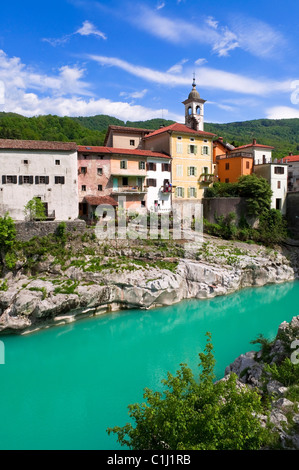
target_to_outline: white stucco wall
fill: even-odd
[[[286,213],[286,207],[287,185],[287,180],[288,174],[287,169],[287,165],[282,165],[273,163],[271,164],[259,165],[255,166],[254,170],[257,175],[264,178],[269,182],[272,192],[271,208],[276,209],[276,203],[277,199],[281,199],[281,211],[283,215]],[[275,173],[275,168],[277,167],[284,168],[284,174],[279,174]],[[278,186],[278,182],[280,182],[280,189]]]
[[[156,163],[156,171],[147,170],[146,178],[156,179],[157,183],[156,187],[149,186],[147,194],[147,209],[151,211],[155,211],[155,201],[158,201],[158,206],[160,205],[159,212],[169,212],[171,209],[171,193],[162,193],[161,189],[164,183],[164,180],[168,180],[171,184],[171,171],[162,171],[162,164],[167,163],[171,164],[171,160],[166,159],[152,158],[148,158],[147,161],[149,163]]]
[[[260,150],[254,149],[253,154],[254,152],[254,164],[256,165],[266,163],[271,163],[272,161],[272,150],[262,149]],[[263,158],[264,154],[266,158],[266,159],[264,163]]]
[[[24,220],[24,206],[34,197],[40,197],[43,203],[48,203],[48,213],[50,214],[55,210],[56,220],[60,221],[67,220],[75,220],[78,216],[78,185],[77,152],[72,151],[36,150],[6,150],[0,149],[0,216],[8,212],[13,219],[18,220]],[[17,184],[9,183],[3,184],[2,175],[11,176],[17,176]],[[19,176],[33,176],[33,184],[19,184]],[[36,184],[35,176],[49,176],[49,184]],[[64,177],[65,184],[55,184],[55,176]],[[60,160],[60,165],[56,165],[56,160]],[[28,160],[28,164],[24,164],[24,160]]]

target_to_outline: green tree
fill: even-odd
[[[7,212],[4,217],[0,217],[0,250],[1,264],[9,269],[13,268],[15,266],[16,258],[14,253],[14,249],[16,241],[16,229],[15,224],[12,218],[11,218]]]
[[[271,202],[272,192],[271,188],[268,182],[265,178],[259,177],[254,173],[250,175],[241,176],[238,181],[238,192],[240,197],[245,197],[247,200],[247,205],[249,214],[255,216],[260,216],[264,214],[269,211]]]
[[[185,364],[181,364],[181,368],[174,376],[168,372],[167,379],[162,381],[166,389],[163,393],[145,389],[144,396],[146,403],[129,405],[129,416],[135,423],[135,428],[130,422],[123,427],[108,428],[108,434],[115,433],[118,437],[120,444],[135,450],[250,450],[259,449],[269,442],[269,429],[261,426],[258,415],[265,412],[258,393],[246,387],[238,388],[236,381],[236,375],[231,374],[227,380],[215,382],[214,369],[215,360],[212,352],[211,335],[207,333],[208,338],[205,351],[199,354],[200,360],[200,368],[199,381],[195,380],[192,372]]]
[[[32,199],[25,205],[24,212],[26,219],[32,221],[35,219],[41,220],[45,220],[46,219],[45,208],[42,202],[39,198],[35,197]]]

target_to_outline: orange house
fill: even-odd
[[[240,176],[252,174],[253,170],[253,166],[254,160],[250,154],[246,153],[239,152],[239,153],[228,155],[220,155],[216,157],[216,161],[217,167],[216,171],[218,176],[218,181],[223,183],[232,183],[237,182]]]

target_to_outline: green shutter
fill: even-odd
[[[191,153],[190,146],[189,144],[188,146],[188,154],[190,154]]]
[[[197,188],[194,189],[194,195],[196,199],[197,197]]]
[[[188,186],[188,198],[190,198],[190,188]]]
[[[194,145],[194,153],[196,156],[197,152],[197,145]]]
[[[182,188],[182,198],[186,197],[185,196],[185,190],[186,189]]]
[[[187,169],[187,176],[190,176],[190,166],[188,166]]]
[[[194,167],[194,175],[197,176],[197,167]]]
[[[175,197],[178,197],[178,188],[175,188]]]

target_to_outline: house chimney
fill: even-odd
[[[221,142],[223,142],[223,137],[218,137],[218,140]]]
[[[290,151],[289,156],[293,156],[293,153],[291,152]]]
[[[256,145],[257,142],[256,139],[253,139],[253,145]]]

